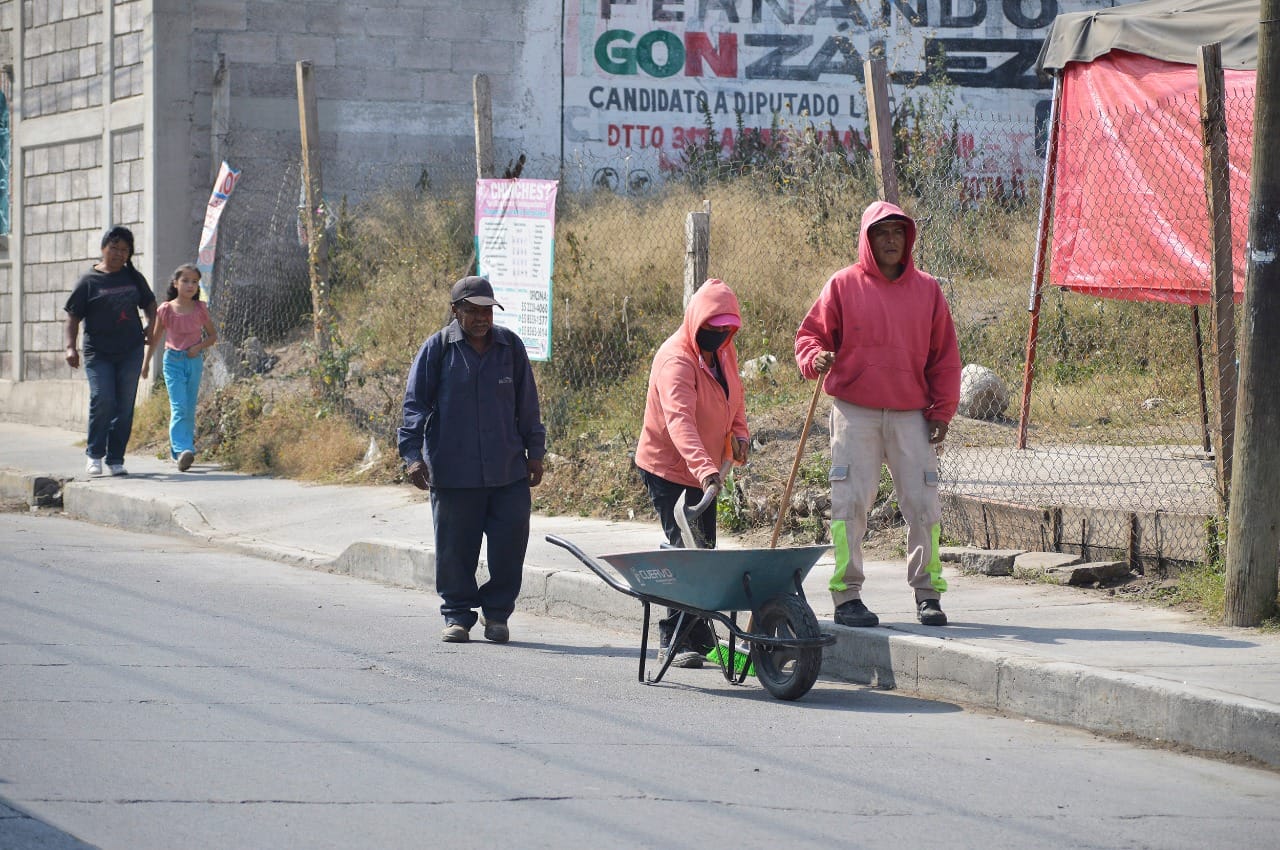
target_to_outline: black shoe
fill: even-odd
[[[483,633],[486,640],[496,643],[507,643],[510,639],[510,634],[508,626],[505,622],[492,622],[485,620]]]
[[[840,625],[854,627],[873,627],[878,625],[879,621],[878,616],[867,608],[860,598],[841,603],[835,610],[834,617],[835,622]]]
[[[918,620],[921,624],[929,626],[945,626],[948,622],[947,616],[942,610],[939,599],[925,599],[918,602],[917,611]]]

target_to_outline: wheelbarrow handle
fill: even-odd
[[[565,549],[575,556],[576,558],[610,586],[616,590],[629,596],[645,601],[643,597],[621,581],[608,570],[570,541],[557,535],[549,534],[545,536],[547,542]]]

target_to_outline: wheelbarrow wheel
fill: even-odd
[[[822,647],[804,648],[774,646],[753,641],[750,654],[756,674],[762,684],[774,697],[784,700],[795,700],[807,693],[816,681],[821,669]],[[794,595],[786,594],[771,599],[754,614],[756,632],[776,638],[819,638],[821,634],[816,616],[804,600]]]

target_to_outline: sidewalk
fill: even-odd
[[[852,629],[834,625],[826,581],[833,565],[829,554],[813,570],[804,589],[824,628],[839,636],[824,656],[823,677],[900,689],[917,695],[1110,734],[1123,734],[1219,753],[1239,753],[1280,768],[1280,635],[1211,626],[1179,612],[1104,599],[1072,589],[961,573],[948,564],[945,574],[951,588],[943,600],[952,625],[932,629],[918,625],[902,562],[868,562],[864,597],[882,619],[879,629]],[[252,555],[432,591],[434,574],[429,508],[424,495],[408,487],[323,486],[233,474],[199,462],[187,474],[153,457],[130,455],[128,477],[85,479],[82,433],[0,421],[0,496],[28,499],[44,478],[60,484],[64,509],[71,517],[130,530],[187,536]],[[608,587],[566,551],[544,541],[547,533],[566,537],[590,555],[655,549],[662,536],[656,523],[535,516],[519,610],[639,630],[641,610],[638,602]],[[634,676],[629,665],[618,676]]]

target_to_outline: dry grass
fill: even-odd
[[[630,468],[650,361],[657,345],[679,325],[682,312],[685,219],[709,203],[712,222],[710,276],[722,278],[738,293],[745,321],[736,341],[743,362],[768,354],[778,358],[776,370],[748,386],[749,416],[754,424],[793,421],[797,433],[813,386],[801,380],[791,360],[795,329],[830,273],[854,260],[857,227],[870,185],[858,174],[823,171],[821,181],[794,172],[668,184],[642,199],[600,192],[561,196],[557,216],[552,360],[535,366],[554,461],[537,499],[541,510],[623,516],[648,509]],[[208,440],[220,460],[249,470],[322,477],[353,468],[372,435],[392,459],[405,372],[422,341],[447,321],[446,288],[469,269],[472,248],[471,197],[410,190],[379,196],[343,214],[333,257],[335,349],[329,362],[308,367],[332,379],[326,399],[299,395],[296,414],[280,412],[273,379],[224,391],[203,420],[213,420]],[[1167,442],[1198,418],[1195,375],[1187,346],[1168,344],[1173,336],[1190,336],[1186,312],[1157,305],[1135,305],[1046,292],[1032,413],[1038,439],[1090,437],[1125,442]],[[902,204],[921,220],[918,262],[942,279],[957,325],[963,360],[995,369],[1016,397],[1021,384],[1028,319],[1026,299],[1035,239],[1035,210],[1030,204],[965,201],[951,184],[939,184],[933,192]],[[794,448],[764,448],[745,483],[762,506],[786,478]],[[970,429],[978,442],[1012,440],[1008,423]],[[391,461],[367,471],[372,480],[391,480],[397,474]],[[1142,408],[1147,397],[1165,399],[1159,407]],[[335,443],[332,452],[312,442]]]

